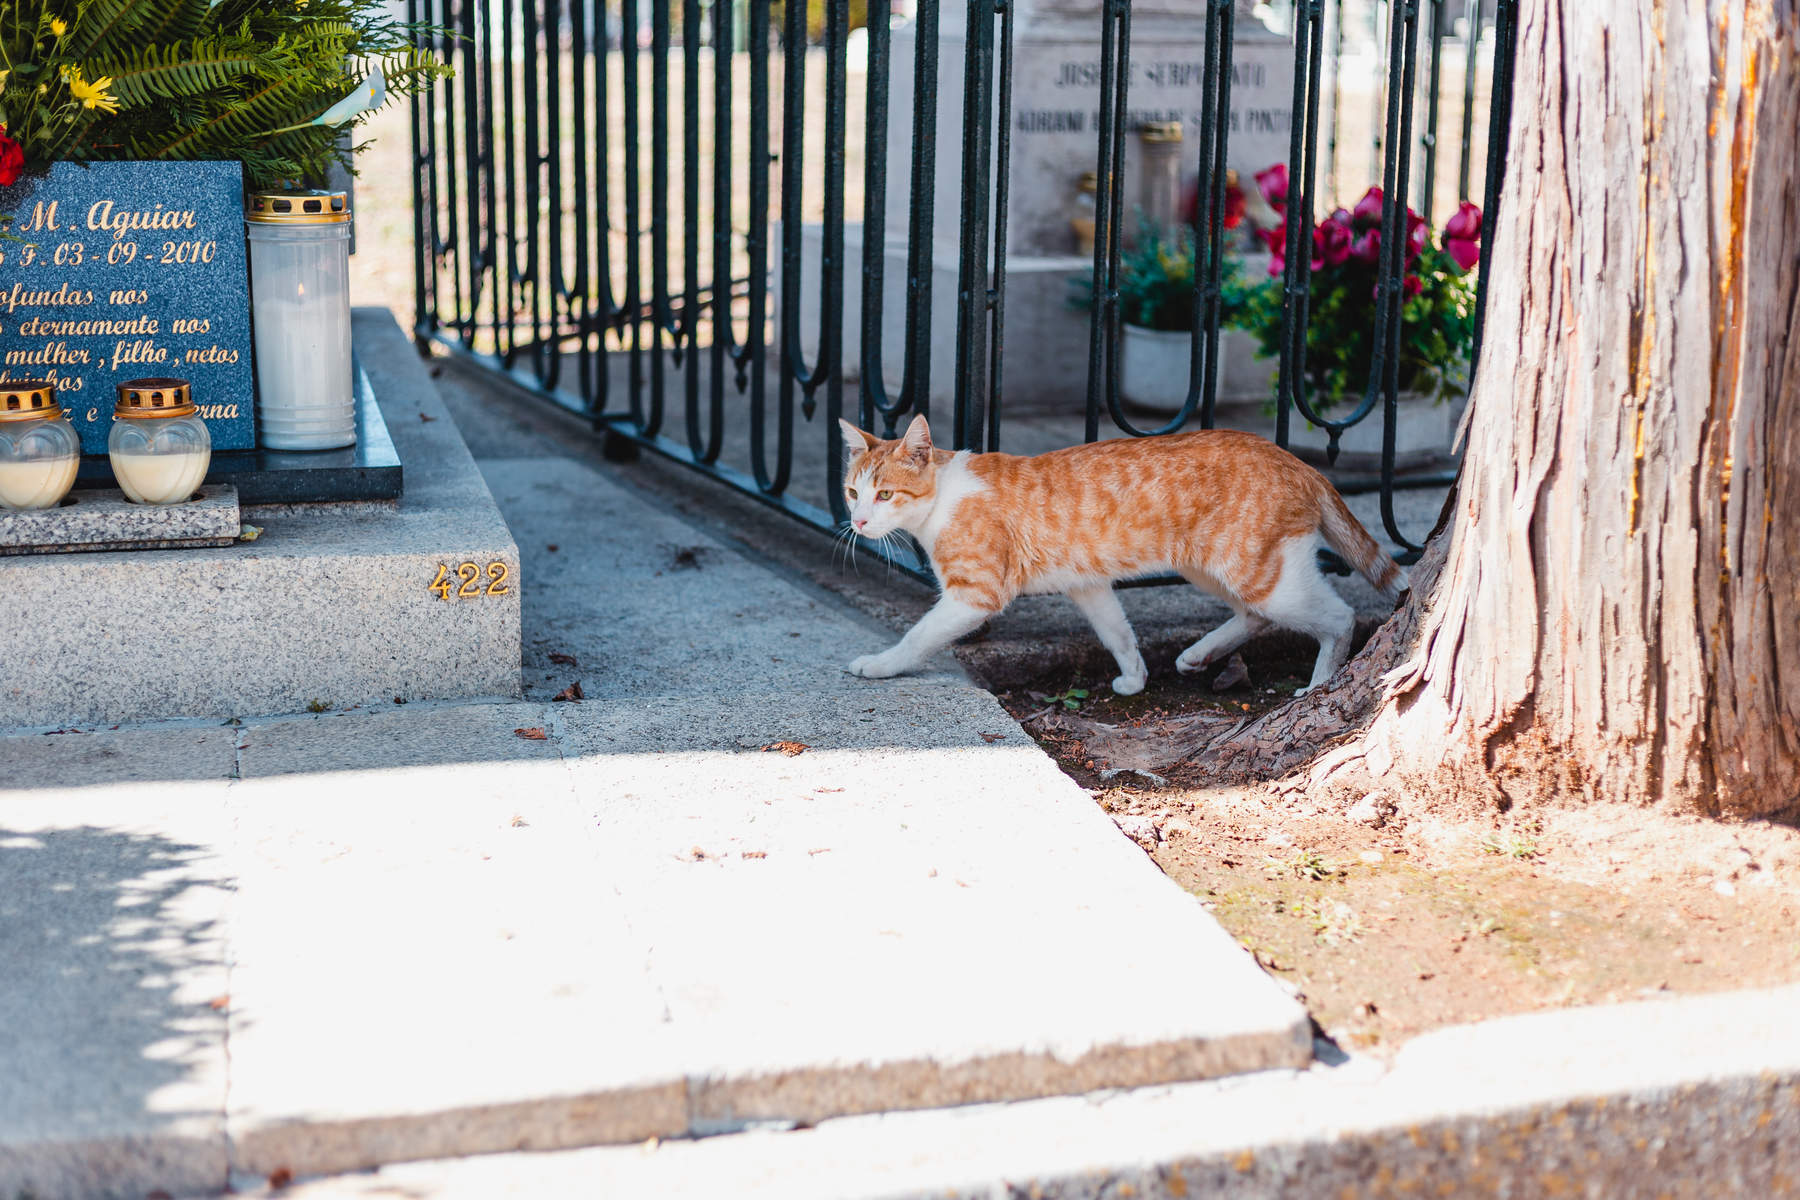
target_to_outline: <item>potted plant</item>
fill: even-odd
[[[1121,324],[1120,383],[1122,398],[1133,406],[1170,415],[1180,410],[1189,393],[1196,308],[1196,258],[1191,230],[1183,227],[1170,234],[1144,221],[1133,244],[1120,254],[1119,307]],[[1230,398],[1241,392],[1255,393],[1266,386],[1252,338],[1228,325],[1237,298],[1242,292],[1242,263],[1234,256],[1222,262],[1219,396]],[[1077,305],[1091,307],[1091,279],[1079,277]],[[1227,227],[1235,227],[1241,206],[1234,213],[1228,207]]]
[[[1474,281],[1470,272],[1479,260],[1481,212],[1466,201],[1437,235],[1420,215],[1408,208],[1398,366],[1400,399],[1399,450],[1403,458],[1422,459],[1447,453],[1467,386],[1468,355],[1474,335]],[[1339,208],[1309,230],[1302,243],[1310,246],[1310,287],[1305,362],[1301,378],[1310,407],[1328,420],[1352,412],[1370,382],[1376,337],[1374,314],[1381,245],[1383,190],[1372,186],[1351,210]],[[1258,189],[1282,222],[1260,234],[1271,252],[1267,280],[1242,289],[1228,319],[1255,338],[1265,356],[1279,355],[1283,318],[1283,279],[1285,271],[1287,171],[1280,164],[1257,175]],[[1351,456],[1381,455],[1382,422],[1378,412],[1341,434],[1340,449]],[[1290,447],[1325,451],[1327,432],[1299,419],[1290,428]]]

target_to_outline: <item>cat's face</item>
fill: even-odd
[[[928,426],[923,417],[916,417],[902,438],[890,441],[879,439],[842,420],[847,458],[843,496],[855,531],[866,538],[877,539],[896,529],[912,529],[931,512],[936,491],[936,472]]]

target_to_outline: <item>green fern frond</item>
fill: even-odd
[[[124,49],[129,35],[155,16],[157,7],[166,0],[81,0],[69,36],[69,47],[73,54],[80,57],[99,55]]]
[[[201,41],[183,45],[144,46],[119,59],[91,59],[82,67],[88,78],[112,77],[112,91],[125,105],[136,107],[175,97],[200,97],[225,91],[241,76],[264,73],[263,57],[251,49],[215,41]]]
[[[163,0],[166,6],[160,16],[154,17],[139,31],[139,41],[150,44],[189,42],[197,37],[210,11],[209,0]]]

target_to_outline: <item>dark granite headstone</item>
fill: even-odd
[[[51,377],[87,454],[105,454],[117,384],[135,378],[172,376],[189,380],[216,450],[251,449],[255,444],[252,364],[241,169],[237,162],[133,162],[57,163],[43,176],[28,176],[0,190],[0,214],[11,215],[13,240],[0,240],[0,381]]]

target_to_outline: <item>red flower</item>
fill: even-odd
[[[1447,222],[1443,232],[1442,247],[1464,272],[1479,263],[1482,215],[1478,207],[1472,203],[1465,201],[1460,204],[1458,212]]]
[[[1380,227],[1372,227],[1363,232],[1353,243],[1350,249],[1350,256],[1360,263],[1369,266],[1376,266],[1379,259],[1381,240]]]
[[[1414,274],[1408,274],[1403,281],[1403,293],[1406,298],[1411,298],[1420,294],[1423,288],[1422,278]]]
[[[1245,214],[1246,200],[1243,190],[1235,185],[1228,185],[1225,192],[1223,227],[1228,230],[1237,228],[1242,222]]]
[[[1234,184],[1228,184],[1225,190],[1223,218],[1223,229],[1230,230],[1237,228],[1242,222],[1245,211],[1245,198],[1242,189]],[[1197,221],[1200,196],[1200,184],[1197,176],[1185,188],[1182,201],[1181,216],[1183,223],[1192,226]]]
[[[25,160],[23,150],[19,143],[6,135],[5,126],[0,126],[0,186],[9,186],[15,183],[24,167]]]
[[[1316,271],[1328,266],[1334,267],[1342,264],[1350,255],[1353,235],[1348,227],[1333,220],[1329,220],[1315,228],[1313,236],[1312,269]]]
[[[1285,214],[1289,185],[1288,167],[1283,163],[1276,163],[1256,174],[1255,179],[1258,187],[1266,202],[1278,213]]]
[[[1382,189],[1378,186],[1371,186],[1354,207],[1352,214],[1353,223],[1359,230],[1379,226],[1382,219],[1384,196]]]
[[[1327,220],[1341,225],[1347,229],[1353,229],[1353,221],[1351,213],[1340,206],[1330,214]]]

